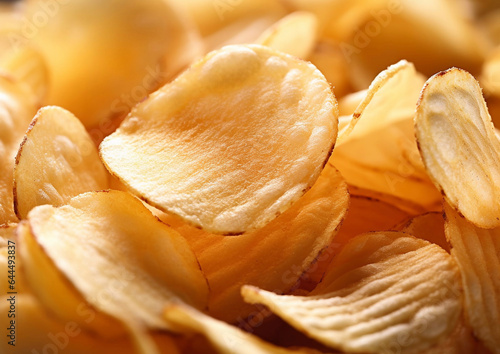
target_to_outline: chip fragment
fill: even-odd
[[[20,219],[25,219],[29,211],[36,206],[46,204],[57,206],[63,205],[73,197],[85,192],[101,190],[108,188],[107,173],[100,160],[96,147],[84,127],[76,117],[68,111],[62,108],[54,106],[41,108],[30,125],[16,157],[16,163],[14,171],[14,205],[16,213]]]
[[[47,205],[35,207],[28,215],[29,224],[25,224],[20,235],[22,254],[28,280],[34,292],[46,307],[63,318],[78,319],[80,324],[100,333],[119,332],[119,326],[109,327],[110,320],[117,319],[125,323],[138,323],[154,329],[170,329],[162,318],[162,308],[169,303],[184,302],[199,308],[205,308],[208,297],[208,286],[195,257],[184,238],[158,220],[135,197],[125,192],[111,191],[85,193],[74,198],[68,204],[57,208]],[[78,315],[85,302],[107,316],[99,325],[99,329],[92,328],[93,324],[85,324]],[[86,301],[78,301],[79,296]]]
[[[234,45],[211,53],[177,78],[153,94],[145,101],[136,106],[116,132],[106,138],[100,145],[100,153],[107,168],[116,175],[135,193],[159,209],[176,214],[188,222],[209,232],[225,234],[239,234],[262,227],[291,206],[313,185],[324,167],[335,142],[337,133],[337,104],[329,85],[322,74],[313,66],[296,58],[260,45]]]
[[[492,228],[500,226],[500,143],[495,134],[495,130],[478,83],[472,75],[465,71],[457,68],[453,68],[430,77],[422,91],[415,117],[415,129],[420,152],[427,171],[433,182],[441,191],[449,204],[477,226],[485,228]]]
[[[476,337],[480,339],[493,353],[500,353],[500,232],[500,228],[488,229],[482,229],[474,225],[456,212],[450,205],[445,204],[446,221],[445,228],[446,236],[452,247],[451,252],[460,269],[464,291],[466,317],[472,328]]]
[[[364,234],[352,239],[332,262],[322,282],[308,297],[294,296],[283,296],[248,286],[242,288],[242,294],[247,302],[264,304],[294,327],[330,347],[351,352],[385,353],[390,350],[399,352],[424,350],[435,344],[455,328],[462,312],[462,297],[459,270],[451,256],[437,246],[399,232],[380,232]]]

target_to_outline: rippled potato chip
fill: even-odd
[[[13,79],[4,76],[0,74],[0,225],[18,221],[14,211],[12,187],[13,189],[13,176],[14,162],[16,154],[25,132],[36,112],[37,108],[36,98],[28,88]]]
[[[496,137],[494,128],[478,83],[472,75],[462,69],[452,68],[429,79],[421,94],[415,118],[415,130],[421,156],[431,179],[442,192],[447,202],[477,226],[487,228],[500,227],[500,142]]]
[[[259,36],[256,43],[264,45],[274,49],[280,51],[290,54],[299,58],[306,59],[312,51],[317,38],[317,20],[314,14],[306,12],[294,12],[283,18]]]
[[[384,353],[388,351],[402,352],[423,350],[432,346],[451,333],[456,326],[462,312],[462,296],[459,270],[452,257],[439,247],[399,232],[380,232],[360,235],[350,241],[330,265],[322,282],[308,297],[279,295],[249,286],[242,288],[242,294],[247,302],[263,304],[296,328],[330,347],[350,352]]]
[[[34,292],[44,305],[64,319],[76,321],[92,330],[104,335],[112,336],[120,334],[120,326],[111,323],[117,319],[126,323],[141,323],[152,329],[170,329],[162,318],[161,311],[168,303],[185,302],[198,308],[205,308],[208,297],[208,287],[197,261],[186,241],[179,234],[156,219],[138,200],[128,193],[116,191],[86,193],[72,199],[69,204],[57,208],[47,205],[34,208],[28,215],[29,224],[23,227],[20,240],[27,278]],[[85,301],[102,313],[102,322],[87,324],[78,315],[85,310]]]
[[[325,250],[334,238],[337,231],[346,214],[349,203],[349,196],[345,182],[339,172],[328,164],[319,178],[310,190],[288,210],[261,229],[235,237],[230,237],[211,234],[195,228],[166,215],[159,217],[187,239],[197,257],[209,283],[211,291],[209,306],[209,313],[217,318],[230,322],[237,322],[243,320],[256,311],[255,307],[245,303],[240,294],[241,285],[250,284],[266,289],[285,293],[298,286],[299,278],[311,268],[323,267],[326,262]]]
[[[101,162],[96,148],[81,122],[70,112],[62,108],[54,106],[41,108],[30,125],[16,157],[16,163],[14,171],[14,204],[16,213],[20,219],[25,219],[29,211],[39,205],[48,204],[59,207],[81,193],[106,189],[108,185],[106,170]]]
[[[43,26],[35,26],[38,16],[47,15],[45,0],[27,0],[24,15],[29,25],[30,39],[41,51],[47,61],[50,74],[50,84],[47,103],[64,107],[76,115],[87,128],[105,124],[114,116],[126,115],[134,105],[168,80],[200,53],[196,47],[199,40],[188,22],[181,13],[171,6],[170,2],[162,0],[133,0],[127,1],[75,0],[65,1],[63,5],[55,2],[52,9],[53,13]],[[180,63],[185,56],[191,57]]]
[[[174,325],[181,331],[187,333],[194,333],[201,334],[206,337],[213,347],[216,348],[218,353],[227,354],[245,354],[290,353],[307,353],[310,351],[294,350],[290,350],[278,347],[266,342],[259,338],[238,328],[208,316],[192,308],[181,305],[173,305],[166,308],[165,313],[166,319]]]
[[[451,253],[458,264],[462,277],[465,299],[465,308],[467,319],[473,329],[475,336],[481,340],[493,353],[498,353],[500,346],[500,291],[500,234],[500,228],[488,229],[482,229],[472,224],[454,210],[455,209],[446,203],[445,207],[446,217],[446,236],[451,245]]]
[[[311,64],[260,45],[235,45],[210,53],[171,83],[166,85],[136,107],[117,130],[100,144],[100,153],[106,166],[135,193],[159,209],[173,213],[192,224],[214,233],[239,234],[262,227],[291,206],[313,185],[325,165],[336,139],[337,129],[337,103],[324,76]]]
[[[413,65],[405,61],[401,61],[379,74],[370,86],[365,96],[352,114],[352,119],[341,129],[336,147],[330,160],[341,172],[349,184],[395,196],[429,208],[441,200],[441,196],[429,179],[420,158],[414,136],[413,117],[420,91],[425,82],[421,74],[417,73]]]

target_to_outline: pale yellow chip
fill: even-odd
[[[41,51],[48,63],[50,85],[47,100],[48,104],[61,106],[71,111],[81,120],[87,128],[106,124],[111,117],[126,115],[135,104],[166,82],[193,59],[200,54],[198,46],[199,39],[187,19],[165,0],[132,0],[123,2],[92,0],[75,0],[55,3],[51,4],[54,16],[47,15],[45,0],[28,0],[23,15],[26,19],[37,19],[41,16],[46,16],[47,20],[43,26],[36,26],[29,38]]]
[[[425,80],[415,69],[412,63],[401,61],[380,73],[367,90],[366,94],[352,114],[352,118],[346,122],[340,131],[337,145],[330,160],[342,173],[348,183],[355,186],[373,190],[408,200],[428,209],[437,202],[441,202],[441,196],[429,179],[422,163],[414,137],[413,118],[416,103]]]
[[[170,303],[184,302],[199,308],[205,308],[208,298],[208,286],[195,257],[184,238],[156,218],[134,197],[126,192],[105,191],[86,193],[72,199],[68,205],[56,208],[48,205],[36,207],[28,215],[29,224],[22,228],[20,240],[27,278],[34,292],[46,307],[63,318],[75,321],[97,332],[112,335],[120,333],[119,326],[107,328],[105,324],[114,318],[127,323],[141,323],[149,328],[160,329],[170,329],[160,314],[164,306]],[[83,297],[90,305],[108,316],[99,323],[86,324],[77,314],[81,312],[85,302],[78,302],[78,296]]]
[[[17,80],[29,86],[38,99],[38,103],[42,104],[45,100],[49,84],[49,75],[45,59],[37,48],[32,44],[28,42],[21,42],[13,41],[13,37],[20,36],[19,31],[0,33],[0,71],[15,78]]]
[[[450,205],[445,204],[446,218],[446,236],[451,245],[451,253],[460,268],[465,298],[465,305],[466,317],[472,328],[476,337],[480,339],[493,353],[499,353],[500,343],[500,259],[500,228],[488,229],[478,228],[456,212]]]
[[[18,220],[14,212],[13,197],[13,174],[14,162],[17,151],[30,122],[33,118],[37,110],[36,103],[36,98],[28,88],[13,79],[4,76],[0,74],[0,225],[12,222],[17,222]]]
[[[478,83],[467,71],[453,68],[429,78],[420,98],[415,119],[415,129],[421,155],[429,175],[437,187],[441,190],[447,201],[470,221],[479,227],[490,228],[500,226],[500,142],[496,137],[494,128]]]
[[[265,289],[286,293],[298,286],[299,278],[312,266],[317,267],[325,263],[326,259],[323,253],[334,238],[337,231],[346,214],[349,203],[349,196],[345,182],[337,170],[328,164],[316,183],[297,203],[263,228],[237,237],[230,237],[211,234],[195,228],[167,215],[160,216],[164,222],[170,225],[187,239],[197,257],[210,285],[209,313],[215,317],[231,323],[243,320],[250,316],[256,311],[255,307],[245,303],[240,294],[241,285],[250,284]]]
[[[101,190],[108,188],[107,172],[100,159],[96,148],[81,122],[70,112],[62,108],[54,106],[41,108],[30,125],[16,157],[16,163],[14,171],[14,204],[16,213],[20,219],[25,219],[31,209],[39,205],[48,204],[58,206],[65,204],[73,197],[85,192]]]
[[[307,353],[310,351],[302,350],[290,350],[278,347],[264,341],[258,337],[246,332],[236,327],[215,319],[185,305],[174,305],[167,307],[164,314],[167,320],[181,332],[202,334],[220,354],[245,354],[290,353]]]
[[[290,14],[283,18],[259,36],[256,43],[264,45],[279,51],[281,51],[305,60],[311,53],[317,40],[317,19],[315,15],[308,12],[298,11]]]
[[[103,339],[86,331],[74,321],[63,322],[56,320],[45,310],[34,296],[29,294],[19,294],[15,297],[16,319],[16,334],[15,347],[9,345],[10,337],[6,338],[0,342],[0,351],[5,354],[14,353],[33,353],[54,352],[72,354],[85,354],[89,353],[106,354],[112,353],[135,354],[150,354],[159,352],[169,354],[178,354],[180,351],[173,338],[167,335],[155,335],[153,339],[161,350],[153,352],[140,352],[139,349],[131,339],[124,338],[114,339]],[[10,307],[9,296],[2,296],[0,306],[2,314],[7,314]],[[84,319],[90,322],[94,321],[95,313],[88,311],[81,314]],[[10,318],[2,316],[0,323],[3,328],[7,329],[10,325]]]
[[[135,193],[159,209],[174,213],[190,223],[211,232],[226,234],[239,234],[262,227],[291,206],[313,185],[325,165],[336,139],[337,129],[337,102],[324,76],[311,64],[260,45],[235,45],[210,53],[171,83],[160,89],[135,108],[115,133],[106,138],[100,145],[101,156],[108,169],[122,180]]]
[[[242,294],[247,302],[264,304],[294,327],[330,347],[350,352],[384,353],[395,350],[399,352],[423,350],[430,347],[453,331],[462,313],[462,296],[459,270],[451,256],[437,246],[399,232],[366,233],[352,239],[332,262],[322,283],[307,297],[279,295],[249,286],[242,288]]]

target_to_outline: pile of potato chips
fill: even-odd
[[[141,353],[428,353],[500,353],[500,131],[494,125],[500,123],[500,3],[495,0],[25,0],[0,3],[0,301],[1,353]]]

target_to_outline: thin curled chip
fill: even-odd
[[[332,262],[322,282],[309,296],[282,296],[249,286],[243,287],[242,294],[247,302],[264,304],[294,327],[330,347],[352,352],[384,353],[388,351],[402,352],[423,350],[437,343],[454,330],[462,312],[462,296],[459,270],[452,257],[439,247],[399,232],[380,232],[360,235],[350,241]]]
[[[337,102],[324,76],[311,64],[260,45],[234,45],[210,53],[171,83],[166,85],[134,108],[116,132],[104,139],[100,146],[101,157],[109,170],[116,175],[136,194],[161,210],[176,214],[188,222],[209,232],[225,234],[239,234],[262,227],[291,206],[313,185],[321,172],[332,150],[337,134]]]
[[[255,43],[264,45],[279,51],[287,53],[302,59],[307,59],[313,48],[317,38],[317,19],[315,15],[311,13],[301,11],[297,11],[286,16],[272,26],[259,36]]]
[[[36,206],[46,204],[57,206],[62,205],[81,193],[106,189],[108,185],[106,170],[101,162],[96,148],[84,127],[76,117],[68,111],[54,105],[40,109],[31,124],[19,149],[14,170],[14,205],[16,213],[20,219],[25,219],[29,211]]]
[[[349,204],[349,196],[346,185],[341,175],[335,168],[328,164],[312,188],[293,206],[261,229],[235,237],[230,237],[211,234],[195,228],[168,215],[160,215],[160,218],[186,238],[197,257],[210,285],[209,314],[230,323],[242,321],[257,311],[255,307],[245,303],[240,294],[241,285],[250,284],[262,288],[286,293],[296,286],[301,276],[312,267],[323,267],[326,262],[324,252],[335,236],[346,214]]]
[[[184,238],[156,218],[134,197],[128,193],[116,191],[87,192],[72,199],[69,204],[57,208],[47,205],[35,207],[28,215],[29,224],[23,228],[20,241],[28,281],[43,304],[61,317],[73,319],[81,309],[82,301],[77,302],[79,296],[102,313],[108,315],[107,321],[114,318],[127,323],[139,323],[153,329],[170,329],[162,318],[162,308],[169,303],[185,302],[198,308],[205,308],[208,298],[208,286],[195,257]],[[95,330],[92,324],[82,324],[100,333],[115,330],[101,323],[101,327]],[[52,285],[47,287],[49,280]],[[82,323],[81,317],[76,318]]]
[[[494,353],[500,353],[500,268],[500,228],[488,229],[478,228],[456,212],[450,205],[445,204],[446,221],[445,228],[446,236],[452,247],[451,252],[460,269],[464,291],[466,316],[476,336]]]
[[[466,71],[457,68],[453,68],[435,75],[428,80],[421,94],[415,117],[415,129],[421,155],[427,171],[433,182],[441,191],[449,204],[477,226],[485,228],[492,228],[500,226],[500,143],[495,134],[495,130],[479,85],[475,78]]]

